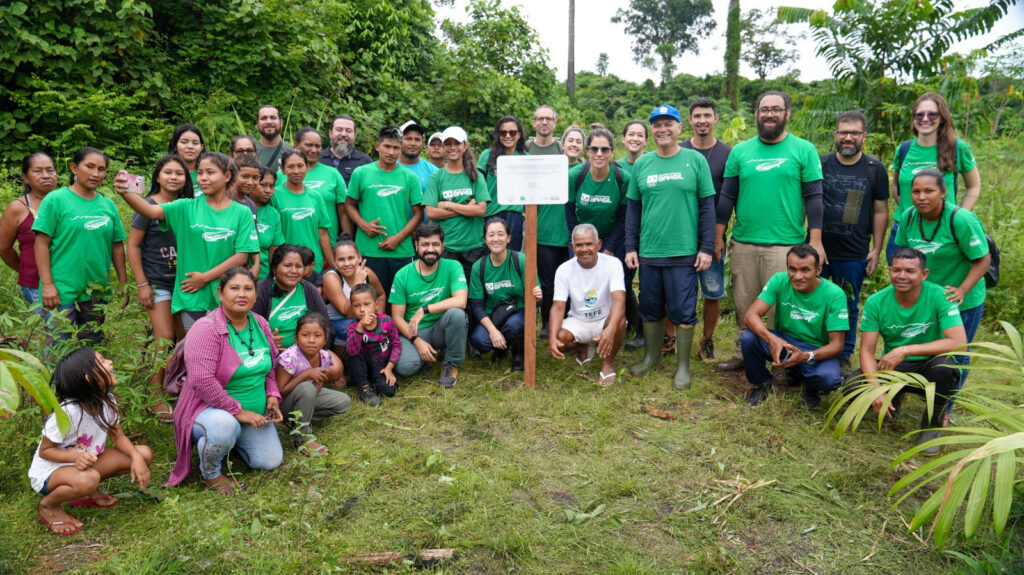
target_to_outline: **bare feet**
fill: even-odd
[[[81,530],[84,524],[66,512],[59,505],[54,507],[46,506],[41,502],[38,507],[39,517],[42,523],[48,527],[53,534],[60,535],[69,535]]]
[[[298,447],[298,452],[303,455],[308,456],[316,456],[327,455],[329,452],[328,448],[324,445],[314,440],[310,440]]]

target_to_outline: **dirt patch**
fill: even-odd
[[[548,497],[554,501],[569,506],[577,506],[577,501],[573,495],[564,491],[548,491]]]
[[[104,546],[99,538],[86,538],[82,542],[63,546],[45,555],[39,556],[39,567],[34,572],[47,574],[66,571],[83,567],[96,562],[105,557]]]

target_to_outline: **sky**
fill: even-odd
[[[628,5],[628,0],[576,0],[576,32],[575,63],[576,71],[595,71],[599,53],[606,52],[609,57],[609,73],[640,84],[649,78],[660,83],[660,71],[646,69],[633,61],[630,37],[625,34],[625,24],[615,24],[610,21],[617,10]],[[516,5],[537,33],[544,47],[549,49],[549,62],[558,72],[559,79],[564,80],[567,66],[568,42],[568,0],[501,0],[504,6]],[[728,0],[713,0],[717,27],[707,40],[700,43],[698,55],[688,54],[676,59],[677,72],[702,76],[706,74],[722,74],[723,64],[725,23]],[[801,57],[791,67],[799,70],[800,80],[807,81],[829,78],[830,74],[825,60],[815,55],[815,46],[812,40],[806,39],[796,45]],[[989,36],[972,39],[957,45],[955,51],[965,53],[1009,32],[1024,27],[1024,5],[1017,5],[997,26]],[[753,7],[773,10],[781,5],[831,10],[832,1],[810,0],[790,0],[775,2],[741,0],[741,9],[745,11]],[[448,18],[458,21],[468,20],[464,10],[469,0],[455,0],[454,6],[437,9],[439,19]],[[964,0],[956,3],[958,7],[972,7],[987,4],[984,0]],[[740,74],[750,78],[756,77],[753,71],[741,62]],[[786,68],[772,73],[769,78],[784,74]]]

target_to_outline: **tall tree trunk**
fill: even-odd
[[[571,101],[575,104],[575,72],[574,68],[575,60],[574,50],[575,36],[575,28],[574,24],[575,16],[575,0],[569,0],[569,29],[568,36],[569,40],[568,49],[567,82],[567,90]]]
[[[727,17],[725,61],[725,95],[735,110],[738,106],[738,74],[741,49],[740,10],[739,0],[730,0]]]

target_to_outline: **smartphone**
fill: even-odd
[[[779,363],[782,364],[786,363],[791,356],[793,352],[788,348],[783,348],[779,355]]]
[[[145,177],[143,176],[127,173],[125,174],[128,190],[132,193],[141,196],[145,194]]]

